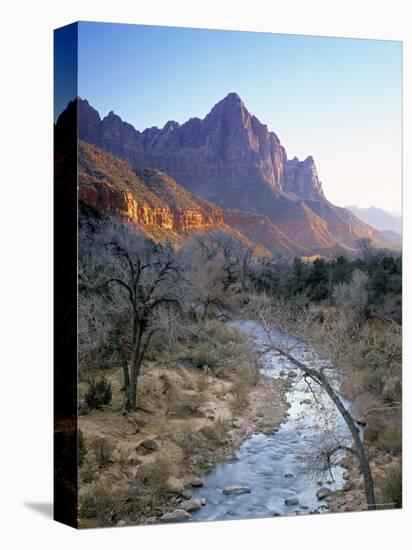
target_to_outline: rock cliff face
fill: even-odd
[[[87,143],[79,141],[78,148],[78,200],[101,211],[121,216],[138,225],[176,232],[200,231],[224,227],[223,219],[221,210],[194,196],[182,188],[168,176],[156,169],[147,169],[141,172],[136,172],[125,162]]]
[[[164,171],[188,189],[227,208],[237,206],[233,201],[238,202],[242,197],[235,199],[233,192],[241,188],[249,195],[248,189],[264,185],[276,191],[294,193],[303,198],[323,195],[312,156],[302,162],[295,158],[288,162],[286,153],[277,136],[248,111],[237,93],[230,93],[213,107],[205,119],[192,118],[182,125],[173,121],[168,121],[162,129],[153,127],[140,132],[111,112],[101,120],[99,114],[84,100],[79,100],[79,137],[113,153],[138,168],[155,167]],[[247,205],[253,210],[253,201]]]
[[[283,187],[284,191],[292,193],[304,199],[317,199],[323,197],[323,189],[318,177],[317,171],[313,157],[309,156],[307,159],[301,162],[295,157],[291,160],[287,161],[284,166],[284,183]]]
[[[238,95],[232,92],[213,107],[205,119],[193,118],[182,124],[169,120],[162,129],[153,127],[140,132],[112,112],[102,119],[97,111],[85,100],[77,98],[79,138],[97,146],[128,162],[133,168],[141,171],[148,168],[157,169],[168,175],[190,192],[222,208],[265,216],[270,221],[257,224],[264,233],[261,240],[268,240],[271,233],[276,245],[276,238],[289,241],[296,250],[305,249],[307,253],[339,245],[353,247],[357,239],[367,237],[379,244],[382,236],[346,209],[336,207],[325,198],[314,160],[311,156],[301,162],[296,158],[288,160],[287,155],[277,136],[248,111]],[[196,209],[180,221],[174,221],[176,226],[185,227],[204,223],[205,219]],[[252,227],[246,222],[245,227]]]

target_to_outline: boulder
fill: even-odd
[[[288,377],[291,378],[295,378],[297,377],[297,373],[294,371],[289,371],[288,373]]]
[[[154,516],[149,516],[145,521],[145,525],[152,525],[157,523],[158,522],[158,518]]]
[[[203,481],[202,479],[198,477],[193,477],[189,482],[190,485],[195,488],[202,487],[203,485]]]
[[[322,500],[331,495],[332,495],[332,490],[327,487],[322,487],[317,491],[316,495],[319,500]]]
[[[135,449],[138,454],[143,455],[151,454],[157,450],[159,446],[158,445],[154,440],[150,439],[146,439],[137,445],[136,449]]]
[[[286,506],[292,506],[297,505],[299,504],[299,500],[297,496],[293,496],[293,497],[286,498],[284,502]]]
[[[251,493],[251,490],[249,486],[245,485],[231,485],[233,486],[228,486],[223,489],[223,493],[226,495],[235,494],[242,494]]]
[[[368,413],[368,409],[376,408],[380,404],[378,399],[373,394],[369,393],[365,393],[356,397],[351,404],[349,408],[349,412],[354,420],[360,424],[366,425],[366,417]]]
[[[191,499],[192,495],[191,491],[189,489],[185,489],[181,494],[182,497],[187,500]]]
[[[184,521],[190,518],[191,516],[188,512],[182,509],[177,509],[172,512],[169,512],[162,515],[160,519],[163,522],[175,522]]]
[[[167,479],[166,484],[166,490],[170,493],[182,495],[185,490],[184,484],[182,480],[171,476]]]
[[[200,499],[200,501],[202,506],[205,506],[207,503],[207,499],[203,497]]]
[[[181,509],[185,510],[187,512],[192,512],[201,509],[202,505],[201,500],[199,499],[191,499],[181,503]]]
[[[121,527],[126,526],[126,522],[123,520],[119,520],[116,525],[116,526]]]

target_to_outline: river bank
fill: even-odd
[[[165,521],[161,518],[177,509],[191,509],[195,487],[203,483],[202,478],[220,462],[233,459],[241,444],[254,433],[272,433],[278,429],[285,417],[288,405],[284,399],[288,381],[277,380],[260,373],[256,379],[242,378],[242,396],[239,404],[239,381],[235,375],[224,378],[174,362],[167,365],[156,362],[145,363],[139,384],[139,409],[134,413],[122,414],[118,411],[122,399],[120,371],[106,374],[113,388],[113,400],[110,408],[90,412],[79,417],[79,427],[86,443],[88,455],[80,470],[80,514],[82,527],[92,527],[104,525],[144,524]],[[79,392],[84,392],[86,385],[81,383]]]
[[[276,433],[268,434],[255,434],[243,443],[236,455],[236,460],[219,464],[204,480],[204,486],[196,490],[196,498],[207,498],[209,505],[193,513],[192,521],[228,519],[239,519],[329,512],[329,502],[335,492],[343,489],[345,469],[339,462],[327,469],[319,469],[316,463],[316,455],[328,439],[332,437],[349,444],[349,435],[345,423],[327,396],[317,388],[310,387],[293,364],[280,354],[268,348],[268,334],[258,322],[243,320],[231,324],[252,339],[255,350],[260,352],[262,373],[274,380],[287,381],[286,399],[289,405],[287,416]],[[293,346],[295,356],[301,360],[311,360],[323,364],[305,344],[277,331],[272,331],[270,339],[284,345]],[[249,489],[242,494],[227,494],[224,486],[239,486]]]
[[[318,388],[309,386],[297,368],[282,355],[267,348],[268,334],[257,322],[247,320],[231,321],[226,349],[235,341],[260,358],[258,368],[248,355],[232,355],[237,368],[213,376],[209,367],[195,369],[184,361],[146,362],[139,385],[139,410],[135,413],[122,414],[114,412],[122,397],[120,373],[111,373],[111,382],[114,389],[113,409],[94,411],[79,419],[80,427],[91,448],[99,441],[110,447],[106,466],[97,470],[86,463],[81,470],[80,510],[83,526],[142,524],[175,521],[204,521],[366,510],[363,479],[357,463],[350,455],[341,454],[330,468],[319,467],[317,455],[333,441],[347,446],[352,444],[348,428],[328,396]],[[274,330],[270,338],[280,344],[293,345],[295,357],[319,366],[325,365],[306,344]],[[372,446],[369,450],[373,476],[378,485],[386,474],[388,465],[397,463],[392,455]],[[247,356],[245,366],[238,367]]]

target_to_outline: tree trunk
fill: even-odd
[[[134,339],[134,343],[131,360],[130,369],[129,392],[129,396],[128,401],[127,408],[134,411],[136,409],[137,395],[137,380],[140,372],[142,357],[141,348],[143,329],[140,325],[138,333]]]
[[[137,354],[133,353],[131,364],[131,368],[130,385],[129,393],[128,408],[134,411],[136,409],[137,399],[137,383],[138,377],[140,373],[141,363],[142,359],[139,352],[137,350]]]
[[[368,509],[372,510],[376,510],[376,503],[374,489],[374,485],[368,458],[360,436],[359,431],[351,415],[345,408],[338,395],[328,381],[323,372],[308,367],[296,359],[288,353],[283,351],[282,349],[276,348],[278,352],[287,358],[290,362],[296,366],[305,374],[315,382],[324,388],[342,416],[350,431],[361,468],[364,481],[364,486]]]
[[[359,431],[351,415],[345,408],[339,397],[322,373],[321,375],[322,385],[336,406],[346,423],[351,433],[355,448],[358,457],[364,480],[365,493],[368,506],[368,509],[372,510],[376,509],[376,505],[373,480],[367,455],[359,434]]]
[[[122,388],[125,394],[127,402],[128,402],[130,395],[130,380],[128,364],[126,356],[122,353],[121,362],[122,362],[123,378],[123,388]],[[126,403],[126,407],[127,409],[127,405]]]

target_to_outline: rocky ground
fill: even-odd
[[[348,457],[343,463],[347,470],[344,475],[346,482],[343,490],[335,493],[325,499],[331,512],[344,512],[363,511],[368,509],[365,496],[363,477],[356,458]],[[394,508],[394,503],[389,502],[385,502],[380,493],[380,489],[391,468],[398,466],[401,464],[400,456],[395,456],[372,447],[368,449],[371,470],[375,486],[375,491],[378,503],[376,508],[383,509]]]
[[[123,414],[117,410],[122,400],[120,372],[111,373],[109,377],[113,387],[113,400],[110,408],[94,411],[79,417],[79,424],[88,452],[80,471],[80,507],[81,527],[152,523],[160,521],[174,521],[187,518],[190,512],[207,503],[191,499],[191,488],[202,483],[201,476],[212,469],[217,462],[233,457],[241,442],[253,432],[275,430],[283,419],[287,408],[283,382],[260,376],[256,384],[245,383],[240,401],[233,380],[218,378],[192,368],[176,365],[167,367],[152,363],[146,364],[140,380],[139,407],[135,413]],[[80,393],[84,392],[85,384],[80,384]]]

